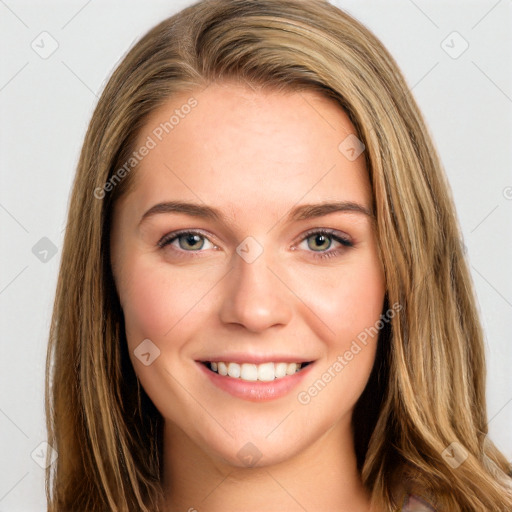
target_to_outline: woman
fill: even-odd
[[[156,26],[128,53],[107,84],[89,126],[74,183],[50,337],[47,372],[47,410],[49,442],[60,455],[47,474],[48,510],[185,510],[504,511],[512,508],[510,467],[487,436],[483,337],[449,188],[421,116],[393,59],[373,35],[349,15],[321,0],[210,0],[195,4]]]

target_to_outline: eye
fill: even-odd
[[[349,248],[355,246],[348,238],[333,230],[325,229],[318,229],[307,232],[301,243],[306,242],[306,246],[316,254],[312,255],[316,258],[328,258],[338,256],[345,252]],[[329,250],[334,242],[340,245],[337,249]]]
[[[335,230],[323,229],[316,229],[306,233],[301,240],[301,243],[306,242],[306,251],[315,253],[313,258],[327,258],[339,256],[354,245],[348,238]],[[170,233],[164,236],[157,244],[162,249],[167,246],[173,246],[173,250],[181,256],[185,253],[199,253],[204,252],[200,249],[218,249],[204,234],[198,231],[189,230]],[[331,249],[333,242],[339,245],[337,249]],[[212,247],[205,247],[205,243],[209,243]]]
[[[205,248],[205,243],[206,241],[211,244],[212,247],[206,247],[207,248],[216,248],[216,246],[209,241],[205,235],[197,231],[182,231],[180,232],[176,232],[165,235],[158,243],[158,247],[163,248],[168,245],[176,246],[175,242],[177,242],[177,247],[176,251],[180,252],[202,252],[201,249]]]

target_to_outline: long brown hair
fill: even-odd
[[[177,93],[197,90],[219,80],[241,80],[256,87],[288,91],[313,90],[335,100],[351,119],[363,144],[372,189],[379,249],[386,276],[388,303],[403,306],[380,335],[374,369],[352,417],[359,470],[376,506],[390,512],[400,506],[402,492],[414,490],[443,511],[512,511],[510,467],[487,435],[483,336],[450,189],[421,115],[394,60],[371,32],[343,11],[322,0],[210,0],[197,3],[155,26],[133,47],[110,78],[95,109],[82,148],[72,192],[51,327],[47,359],[46,402],[48,441],[58,453],[58,459],[47,471],[48,511],[156,511],[162,499],[162,418],[138,382],[127,351],[123,315],[112,275],[109,248],[112,205],[132,186],[136,168],[119,171],[132,156],[136,136],[149,114]],[[465,459],[457,466],[449,463],[446,455],[455,456]]]

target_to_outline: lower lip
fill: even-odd
[[[260,402],[273,400],[285,396],[295,388],[309,372],[314,363],[311,363],[307,366],[294,374],[267,382],[261,381],[249,381],[238,378],[234,378],[220,375],[207,368],[203,363],[197,362],[201,370],[210,380],[214,385],[233,396],[251,401]]]

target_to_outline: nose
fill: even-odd
[[[227,285],[221,307],[220,314],[221,321],[226,324],[238,324],[253,332],[261,332],[273,326],[283,326],[290,322],[292,315],[293,294],[282,281],[286,282],[278,263],[270,260],[270,251],[264,250],[258,258],[251,262],[235,253],[233,257],[234,268],[229,272]]]

